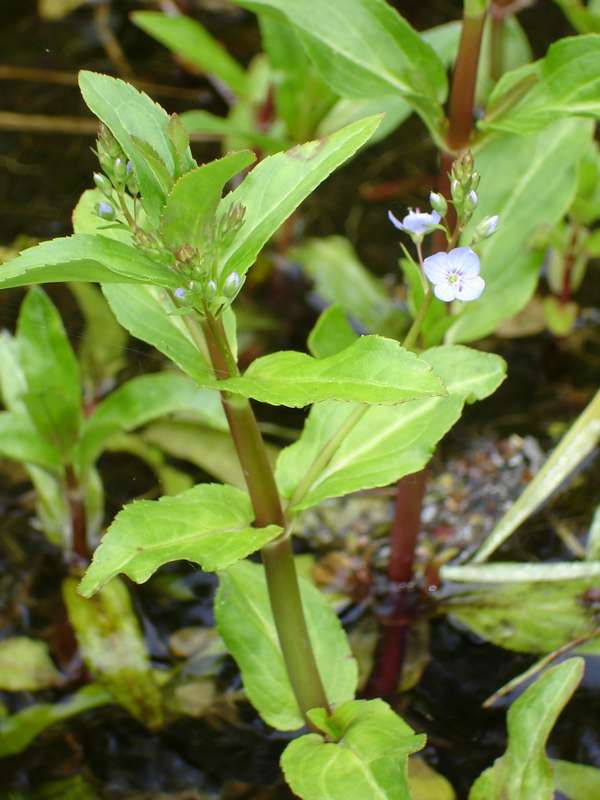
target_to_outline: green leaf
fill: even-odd
[[[164,168],[171,179],[176,178],[178,169],[169,136],[169,118],[165,111],[146,95],[123,81],[104,75],[81,70],[79,74],[79,85],[84,99],[89,108],[110,130],[132,163],[140,188],[145,211],[154,224],[158,224],[160,211],[165,199],[162,172]],[[195,163],[188,148],[183,154],[181,166],[185,172],[193,168]],[[162,168],[157,171],[153,163],[156,158]],[[155,153],[154,158],[148,158],[149,152]]]
[[[462,582],[503,583],[534,581],[538,582],[578,580],[584,578],[591,578],[600,575],[600,562],[585,562],[522,563],[518,562],[495,562],[488,564],[482,564],[446,565],[441,568],[441,574],[444,580]]]
[[[85,326],[80,340],[78,353],[86,397],[93,398],[102,394],[110,387],[115,376],[126,364],[125,349],[128,337],[127,333],[118,323],[98,287],[85,283],[69,283],[69,289],[74,295],[85,320]]]
[[[240,561],[220,575],[220,585],[215,601],[215,612],[219,632],[241,671],[244,687],[250,701],[269,725],[280,730],[294,730],[303,726],[304,722],[288,678],[271,610],[263,567],[248,561]],[[336,615],[317,589],[305,580],[300,579],[301,596],[312,646],[328,700],[335,707],[353,698],[357,682],[357,665],[351,654],[347,639]]]
[[[23,795],[22,800],[101,800],[100,796],[91,783],[86,780],[82,775],[78,774],[71,777],[57,780],[45,781],[33,794]],[[21,800],[20,796],[10,794],[10,800]]]
[[[239,4],[257,12],[278,12],[292,24],[301,38],[309,56],[324,79],[339,96],[362,98],[385,95],[401,96],[414,107],[432,131],[437,131],[441,125],[443,114],[440,104],[446,98],[447,82],[444,67],[434,52],[396,10],[382,0],[342,0],[326,5],[315,0],[304,0],[300,3],[289,0],[238,0]]]
[[[112,695],[103,688],[93,684],[84,687],[72,695],[56,703],[38,704],[27,707],[13,715],[6,717],[0,717],[0,757],[5,757],[19,753],[25,749],[39,734],[52,725],[76,715],[97,707],[114,703]]]
[[[346,313],[341,305],[335,304],[330,306],[323,312],[309,335],[307,344],[310,351],[316,358],[328,357],[345,349],[354,343],[358,338],[358,334],[354,331],[349,322]]]
[[[600,797],[600,769],[591,766],[559,760],[551,759],[550,762],[554,777],[554,788],[562,793],[569,800],[591,800],[595,797]]]
[[[231,436],[227,430],[201,425],[194,422],[174,421],[156,422],[143,432],[144,440],[157,446],[164,452],[170,456],[190,462],[217,479],[242,489],[246,489],[246,481]],[[267,452],[270,462],[274,466],[279,451],[274,445],[266,444]]]
[[[557,4],[563,11],[573,28],[580,33],[600,33],[600,7],[595,0],[589,0],[585,4],[580,0],[556,0]]]
[[[150,284],[176,289],[181,283],[181,278],[167,267],[151,260],[139,250],[119,241],[100,235],[77,234],[72,236],[45,242],[22,252],[17,258],[3,265],[0,274],[0,289],[43,283],[70,281],[104,282]]]
[[[129,710],[132,715],[152,728],[159,727],[163,721],[160,692],[152,673],[149,656],[141,629],[133,608],[128,590],[122,581],[114,579],[93,598],[87,599],[80,596],[77,591],[77,579],[68,577],[63,583],[63,597],[67,610],[69,620],[74,630],[83,660],[93,677],[110,692],[116,701]]]
[[[193,138],[225,140],[237,140],[242,147],[255,147],[268,154],[277,152],[291,146],[290,142],[286,139],[254,130],[249,124],[245,124],[240,120],[231,116],[224,118],[203,110],[184,111],[180,116],[181,122],[190,134],[198,134]]]
[[[416,734],[383,700],[352,700],[336,710],[328,717],[320,710],[309,712],[310,719],[323,730],[327,738],[315,733],[302,736],[289,744],[282,755],[281,764],[286,780],[294,793],[306,800],[411,800],[407,776],[408,757],[424,746],[425,736]]]
[[[421,358],[429,363],[446,384],[448,397],[413,400],[395,407],[366,407],[363,415],[347,430],[357,406],[332,402],[313,406],[300,439],[282,451],[275,472],[282,497],[293,498],[292,508],[297,511],[317,504],[323,500],[363,489],[387,485],[424,467],[431,456],[435,445],[459,418],[465,400],[482,399],[494,391],[504,378],[505,364],[498,357],[457,346],[448,346],[430,349]],[[316,470],[313,465],[335,437],[345,434],[331,454],[329,460]]]
[[[337,98],[328,86],[317,73],[307,55],[301,40],[293,27],[283,20],[267,14],[260,14],[259,19],[262,42],[275,78],[275,104],[278,117],[285,122],[288,135],[295,141],[301,142],[313,136],[319,122]]]
[[[292,251],[291,258],[299,263],[314,283],[317,294],[329,303],[337,303],[369,333],[378,333],[395,338],[407,327],[408,319],[406,314],[400,311],[378,280],[363,266],[349,241],[342,236],[332,236],[307,241]]]
[[[294,147],[290,150],[263,159],[246,177],[239,187],[225,197],[220,203],[219,212],[223,216],[234,203],[240,204],[246,208],[244,223],[230,246],[221,257],[220,275],[228,275],[234,270],[242,277],[252,265],[263,246],[297,207],[326,177],[355,153],[371,136],[379,123],[380,119],[371,117],[352,124],[328,137]]]
[[[590,561],[600,561],[600,505],[598,505],[593,514],[590,526],[586,548],[586,559]]]
[[[174,497],[164,497],[157,501],[140,501],[129,504],[116,517],[104,536],[80,585],[81,594],[88,598],[121,571],[138,583],[144,582],[163,564],[182,559],[198,563],[207,571],[224,569],[258,549],[281,533],[281,528],[275,525],[259,528],[252,527],[254,516],[249,498],[245,493],[232,487],[214,484],[201,484]]]
[[[489,139],[476,154],[476,164],[481,176],[480,202],[465,237],[465,242],[469,240],[472,229],[484,216],[498,214],[500,218],[497,232],[479,246],[483,276],[486,282],[485,291],[476,302],[467,304],[447,333],[446,342],[465,342],[480,338],[492,332],[500,321],[518,313],[533,295],[544,254],[543,250],[530,250],[530,243],[539,227],[551,227],[559,221],[571,204],[576,188],[578,163],[584,150],[589,146],[591,126],[580,120],[569,120],[553,125],[539,134],[525,137],[512,135]]]
[[[176,412],[189,412],[201,420],[205,415],[205,409],[209,409],[209,419],[215,414],[215,404],[219,399],[215,392],[199,389],[197,385],[187,377],[175,372],[166,372],[156,374],[144,375],[133,379],[117,389],[97,405],[92,415],[85,420],[78,449],[79,468],[82,472],[98,458],[105,444],[115,433],[133,430],[159,417]]]
[[[507,716],[508,746],[505,754],[495,761],[494,765],[480,776],[471,789],[469,800],[550,800],[554,797],[552,769],[545,752],[547,739],[560,713],[573,694],[583,675],[584,663],[583,658],[572,658],[548,670],[537,680],[512,704]]]
[[[361,99],[351,98],[340,98],[322,119],[317,127],[316,132],[319,137],[327,136],[343,127],[367,116],[378,115],[383,115],[381,124],[364,147],[371,146],[385,138],[411,116],[412,111],[411,106],[401,98],[393,95],[386,95]]]
[[[174,16],[152,11],[137,11],[130,14],[130,19],[139,27],[179,56],[201,71],[217,78],[229,87],[233,94],[243,98],[247,90],[246,76],[242,67],[214,37],[196,20],[184,15]]]
[[[106,450],[113,452],[126,452],[143,461],[153,471],[160,482],[163,495],[175,495],[193,487],[195,482],[189,474],[170,465],[161,449],[156,447],[142,439],[141,435],[120,433],[113,436],[106,444]]]
[[[29,416],[15,412],[0,412],[0,454],[5,458],[28,464],[33,464],[50,469],[59,469],[61,464],[61,455],[54,445],[48,440],[40,435],[39,431],[33,424]]]
[[[215,223],[215,213],[225,185],[230,179],[254,162],[256,157],[251,151],[241,151],[197,167],[178,179],[168,197],[162,216],[162,232],[165,242],[173,248],[186,243],[201,251],[206,241],[207,233]]]
[[[21,364],[27,384],[27,390],[22,398],[33,422],[42,437],[66,458],[77,438],[81,421],[81,391],[79,366],[66,335],[59,312],[41,289],[31,289],[21,307],[17,327],[17,339]]]
[[[376,336],[364,336],[344,350],[326,358],[316,359],[308,355],[291,351],[282,351],[255,360],[241,378],[232,378],[219,381],[219,387],[271,404],[297,407],[331,399],[372,404],[394,404],[413,399],[445,394],[444,387],[427,362],[404,349],[396,341]]]
[[[427,763],[421,756],[413,756],[408,763],[408,774],[411,800],[456,800],[456,795],[452,786],[446,778],[427,764]]]
[[[535,64],[535,76],[537,80],[518,102],[512,104],[505,102],[515,83],[515,75],[509,72],[499,83],[490,98],[487,115],[479,124],[480,128],[506,131],[522,134],[541,130],[553,122],[571,115],[595,118],[600,117],[600,34],[564,38],[551,45],[546,56]]]
[[[48,648],[45,642],[34,640],[24,636],[15,636],[0,640],[0,689],[7,691],[34,691],[58,685],[62,682],[62,677],[51,660]]]
[[[453,586],[453,596],[440,601],[439,610],[450,615],[451,619],[499,647],[518,652],[541,654],[552,652],[580,637],[591,634],[598,627],[594,609],[586,599],[586,592],[598,585],[598,575],[565,576],[543,580],[542,568],[536,582],[526,572],[516,569],[510,582],[480,582],[478,586],[460,591],[458,586]],[[465,574],[465,581],[478,584],[478,576]],[[444,572],[442,580],[457,580],[455,572],[451,578]],[[514,565],[522,568],[536,565]],[[557,565],[538,565],[543,568]]]
[[[519,498],[509,508],[471,560],[476,563],[483,562],[533,513],[555,492],[594,449],[600,437],[600,390],[562,439],[535,477],[527,486]]]
[[[212,370],[207,361],[197,349],[183,318],[175,313],[177,309],[171,297],[163,290],[150,286],[129,286],[109,284],[103,284],[102,290],[119,323],[135,337],[152,345],[180,368],[200,385],[205,386],[216,385]]]

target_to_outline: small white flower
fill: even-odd
[[[485,286],[484,280],[479,276],[480,266],[479,258],[475,252],[468,247],[460,247],[447,252],[439,252],[426,258],[423,263],[424,272],[434,288],[434,293],[437,298],[445,302],[449,302],[456,299],[463,301],[469,301],[477,299],[483,291]]]
[[[420,212],[419,208],[417,210],[409,209],[409,213],[404,217],[402,221],[398,220],[392,212],[388,210],[388,217],[390,221],[397,229],[402,230],[413,236],[422,237],[433,230],[439,223],[441,218],[439,213],[435,210],[430,213]]]

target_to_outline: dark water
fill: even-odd
[[[288,797],[276,764],[287,739],[264,726],[247,706],[239,705],[232,721],[181,719],[153,734],[115,706],[84,714],[42,736],[21,756],[0,762],[0,789],[29,793],[48,781],[80,776],[88,780],[102,798],[154,797],[192,790],[215,797]],[[432,660],[417,688],[403,702],[402,711],[414,726],[428,733],[427,759],[450,779],[462,799],[473,781],[505,749],[504,710],[482,711],[480,702],[530,663],[533,658],[499,650],[438,620],[433,624]],[[597,378],[598,335],[576,351],[544,334],[532,340],[489,343],[509,360],[511,377],[492,400],[473,408],[445,445],[442,456],[463,450],[473,437],[533,434],[549,447],[548,423],[573,419]],[[70,213],[95,167],[92,135],[0,130],[0,245],[8,245],[21,235],[42,239],[70,233]],[[426,185],[437,169],[435,153],[420,123],[414,118],[389,139],[360,156],[304,205],[307,232],[317,235],[347,232],[365,261],[381,276],[394,269],[395,238],[385,219],[386,204],[361,200],[361,185],[411,176],[414,186]],[[0,496],[3,514],[1,543],[0,620],[4,632],[43,636],[60,613],[59,586],[64,570],[59,554],[31,527],[31,517],[21,501],[28,485],[17,476],[3,476]],[[98,40],[89,6],[53,23],[41,22],[31,1],[3,0],[0,16],[1,65],[76,73],[79,68],[115,72]],[[138,78],[197,92],[198,99],[159,98],[170,111],[202,106],[219,113],[223,105],[207,81],[186,75],[162,49],[128,22],[127,15],[139,3],[112,2],[111,24]],[[194,598],[177,602],[158,597],[149,584],[135,592],[156,664],[164,664],[168,633],[178,627],[212,624],[213,578],[179,565],[167,569]],[[551,740],[552,755],[600,766],[600,741],[595,721],[600,710],[599,696],[593,687],[580,690],[560,720]],[[76,87],[37,81],[0,80],[0,110],[36,115],[87,117]],[[139,462],[113,455],[103,457],[100,467],[107,486],[110,512],[153,486],[153,477]],[[241,12],[217,13],[200,10],[199,16],[246,63],[259,42],[251,17]],[[305,303],[306,286],[300,282],[286,296],[286,314],[275,344],[301,346],[315,312]],[[569,32],[554,4],[546,2],[524,12],[522,19],[539,56],[549,40]],[[559,500],[559,512],[585,528],[600,487],[597,473]],[[459,3],[441,1],[437,3],[397,2],[397,6],[417,28],[425,28],[458,16]],[[537,520],[525,528],[518,545],[538,553],[547,546],[548,528]],[[75,339],[80,321],[67,292],[53,286],[51,291]],[[1,326],[12,326],[23,293],[11,291],[0,298]],[[147,347],[131,344],[129,373],[144,369],[149,359]],[[218,678],[222,691],[235,690],[240,682],[230,662],[224,663]],[[415,203],[427,193],[414,187],[396,201],[406,205]],[[5,696],[12,711],[31,698]],[[217,154],[213,147],[195,148],[199,159]],[[262,300],[274,313],[280,304],[267,293]],[[600,303],[599,281],[590,290]],[[565,556],[557,547],[543,556]],[[521,549],[506,556],[522,557]]]

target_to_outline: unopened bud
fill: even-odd
[[[97,215],[103,219],[108,220],[113,220],[115,216],[115,211],[112,205],[108,202],[102,201],[96,205],[96,211]]]
[[[207,282],[206,289],[206,294],[209,299],[213,298],[217,295],[218,289],[217,285],[215,281],[211,279]]]
[[[237,272],[232,272],[226,279],[223,286],[223,292],[226,297],[230,299],[234,297],[239,289],[241,282],[240,278]]]
[[[133,166],[131,161],[127,161],[126,168],[126,184],[127,188],[132,195],[137,195],[139,192],[139,187]]]
[[[475,230],[475,238],[482,239],[491,236],[496,231],[499,220],[499,215],[493,215],[495,216],[486,217],[478,224]]]
[[[432,209],[439,213],[441,217],[445,216],[447,212],[447,202],[445,198],[441,193],[431,192],[429,196],[429,201]]]
[[[126,162],[124,158],[119,157],[115,159],[113,166],[113,173],[116,180],[119,184],[125,183],[127,176],[127,167]]]
[[[104,195],[110,198],[112,195],[112,191],[113,187],[108,177],[101,173],[95,172],[93,175],[93,179],[96,186]]]

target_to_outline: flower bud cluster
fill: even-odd
[[[177,307],[176,314],[187,314],[194,310],[203,314],[207,307],[214,314],[220,313],[238,294],[244,281],[235,270],[225,275],[218,274],[222,254],[231,245],[244,222],[245,207],[238,203],[231,204],[225,213],[207,218],[201,235],[193,243],[168,244],[164,241],[160,228],[151,224],[136,205],[139,190],[134,167],[109,129],[102,124],[98,137],[96,152],[102,169],[94,174],[94,183],[103,198],[95,206],[96,213],[101,219],[114,225],[129,229],[134,246],[145,252],[147,256],[171,268],[181,279],[181,285],[173,293]],[[190,168],[184,165],[190,138],[180,121],[174,115],[170,121],[168,131],[174,159],[178,165],[176,174]]]
[[[450,174],[450,184],[452,200],[456,211],[458,223],[462,227],[469,221],[478,203],[477,191],[480,180],[480,175],[475,169],[474,161],[471,153],[467,151],[454,162]]]

